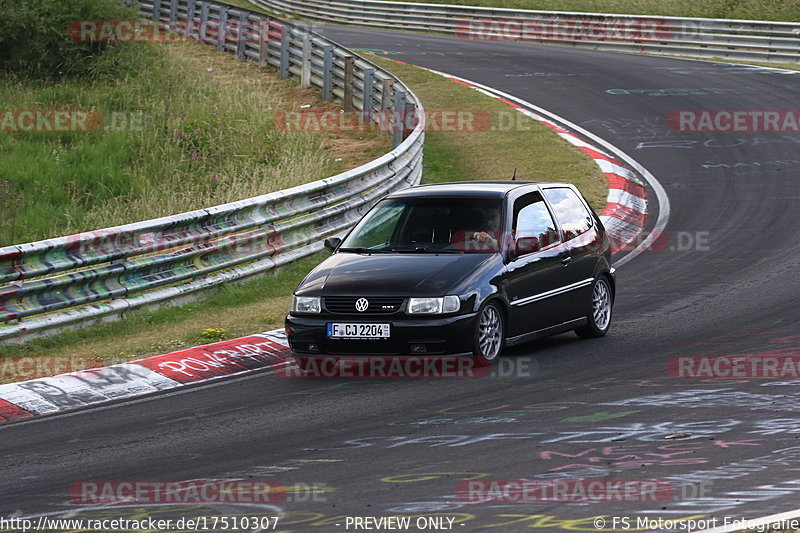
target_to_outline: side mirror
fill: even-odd
[[[516,240],[515,243],[515,252],[518,256],[536,252],[540,250],[540,244],[538,238],[534,237],[524,237]]]
[[[324,246],[328,251],[332,252],[341,244],[341,239],[337,237],[329,237],[324,240]]]

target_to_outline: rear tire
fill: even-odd
[[[604,275],[594,280],[592,285],[591,298],[587,315],[587,324],[574,330],[579,337],[586,338],[596,338],[604,336],[608,331],[610,327],[613,305],[613,294],[610,283]]]
[[[497,304],[490,302],[481,308],[476,319],[474,338],[473,358],[477,366],[487,366],[492,365],[501,354],[504,346],[505,334],[503,313]]]

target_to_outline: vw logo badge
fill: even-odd
[[[367,310],[369,306],[369,301],[365,298],[360,298],[356,301],[355,306],[356,310],[360,312],[363,312]]]

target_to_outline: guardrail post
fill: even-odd
[[[245,59],[246,41],[252,33],[247,25],[247,12],[240,12],[237,34],[237,42],[236,57],[240,59]]]
[[[332,99],[333,69],[333,46],[331,45],[323,46],[323,100],[328,101]]]
[[[188,39],[192,38],[194,34],[195,3],[195,0],[188,0],[187,9],[187,16],[186,14],[187,22],[186,27],[185,34]]]
[[[223,51],[225,50],[227,22],[228,18],[228,8],[224,7],[220,9],[218,25],[217,26],[217,51]]]
[[[262,22],[259,33],[259,65],[263,67],[268,65],[269,45],[269,34],[270,28],[269,23],[265,29]]]
[[[364,121],[369,121],[371,117],[373,104],[373,86],[375,69],[364,69],[364,72],[362,106],[362,110]]]
[[[153,0],[153,19],[157,22],[161,21],[160,20],[161,8],[161,0]]]
[[[392,88],[392,81],[389,79],[384,79],[382,83],[381,100],[381,110],[386,110],[390,109],[391,105]]]
[[[404,91],[396,91],[394,97],[394,101],[392,117],[392,145],[394,149],[402,143],[405,129],[406,95]]]
[[[307,35],[303,35],[302,61],[301,68],[301,87],[306,88],[311,87],[311,66],[312,44],[311,38]]]
[[[170,13],[169,18],[168,27],[170,31],[177,31],[177,14],[178,0],[171,0],[170,5]]]
[[[284,27],[281,37],[280,63],[280,67],[279,69],[281,78],[289,78],[289,69],[290,51],[292,32],[291,28]]]
[[[344,99],[343,108],[347,112],[355,110],[353,101],[354,91],[354,76],[355,60],[353,56],[344,56]]]
[[[389,79],[383,79],[381,90],[380,111],[378,119],[381,125],[380,131],[386,133],[391,133],[392,129],[392,114],[391,107],[393,87],[392,81]]]
[[[415,104],[407,101],[405,104],[404,127],[403,138],[404,140],[417,125],[421,119]]]
[[[198,34],[199,42],[206,43],[207,37],[207,30],[209,18],[209,5],[207,2],[203,2],[201,7],[201,11],[200,26]]]

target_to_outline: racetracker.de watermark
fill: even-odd
[[[0,133],[90,133],[102,131],[118,132],[123,131],[143,131],[148,117],[143,111],[108,111],[86,110],[0,110]]]
[[[733,133],[800,133],[800,110],[677,110],[669,113],[667,120],[667,126],[672,132]]]
[[[99,131],[103,126],[103,115],[96,111],[86,110],[0,110],[0,133],[82,133]]]
[[[153,42],[162,43],[185,42],[205,42],[212,38],[219,40],[219,32],[222,32],[223,38],[255,44],[281,41],[285,28],[282,23],[272,20],[260,20],[255,22],[241,21],[235,19],[227,20],[222,23],[215,20],[193,20],[189,21],[173,20],[157,24],[153,21],[144,19],[136,20],[77,20],[70,23],[66,29],[70,39],[76,42],[93,43],[134,43]]]
[[[468,253],[488,253],[497,252],[503,249],[517,249],[522,253],[543,249],[560,242],[560,235],[551,231],[538,234],[538,237],[531,237],[529,232],[517,232],[513,230],[493,231],[477,228],[453,231],[450,243],[453,249]],[[652,231],[622,231],[607,235],[613,249],[621,253],[636,250],[649,253],[666,252],[681,252],[692,251],[705,252],[711,250],[711,233],[707,231],[678,231],[668,232],[656,230]],[[586,250],[604,248],[603,239],[592,242],[587,242],[582,248]],[[520,243],[519,238],[527,239]],[[566,235],[567,239],[575,235]]]
[[[81,356],[9,356],[0,358],[0,381],[26,381],[48,376],[77,372],[85,369],[103,366],[103,362],[100,358]]]
[[[666,367],[667,373],[673,378],[724,379],[738,378],[757,379],[787,379],[800,378],[800,354],[760,354],[754,355],[696,356],[683,356],[671,357],[668,361]]]
[[[366,113],[361,111],[307,110],[283,110],[276,112],[273,122],[277,130],[289,133],[348,133],[410,131],[424,121],[426,132],[477,133],[489,131],[531,131],[540,126],[528,117],[516,111],[501,111],[490,113],[484,110],[456,109],[413,110],[409,111],[375,110]]]
[[[615,18],[601,17],[596,19],[582,18],[530,18],[494,19],[462,19],[457,22],[456,34],[460,39],[484,41],[574,41],[578,40],[621,41],[666,40],[675,34],[675,29],[669,21],[660,19],[635,18],[623,17]]]
[[[287,495],[286,485],[275,481],[206,480],[172,481],[86,481],[74,482],[68,490],[71,502],[88,505],[125,503],[146,504],[183,504],[228,503],[233,504],[276,503],[284,501]]]
[[[456,491],[458,498],[463,501],[478,502],[531,503],[546,502],[663,502],[673,500],[675,492],[671,483],[661,480],[610,480],[604,479],[550,480],[534,480],[518,479],[516,480],[473,480],[463,481],[458,484]]]
[[[134,250],[141,252],[149,252],[173,250],[179,248],[188,249],[193,248],[202,249],[207,253],[238,255],[246,256],[264,253],[273,253],[286,247],[287,243],[282,233],[274,229],[265,228],[231,236],[220,234],[207,234],[202,232],[178,231],[169,228],[165,230],[141,231],[125,231],[99,230],[66,236],[67,251],[71,254],[109,254],[128,253]],[[265,210],[279,216],[278,207],[268,206]]]
[[[687,231],[681,230],[668,232],[664,231],[654,230],[652,231],[630,232],[622,232],[610,237],[612,244],[617,251],[622,252],[637,250],[647,253],[668,252],[685,252],[689,251],[706,252],[711,250],[711,231]]]
[[[491,365],[486,365],[471,356],[390,356],[373,355],[369,356],[347,357],[326,356],[307,357],[302,369],[295,365],[286,365],[275,370],[275,375],[284,378],[321,378],[336,379],[347,378],[370,379],[430,379],[508,377],[531,377],[539,374],[539,365],[535,359],[525,358],[500,358]]]

